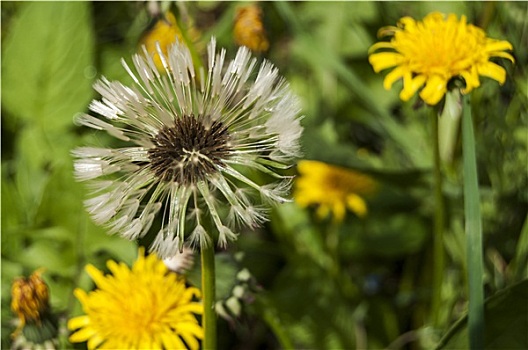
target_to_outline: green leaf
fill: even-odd
[[[528,336],[526,331],[528,327],[528,279],[517,284],[502,290],[487,300],[485,304],[485,320],[484,345],[485,349],[528,349]],[[467,316],[464,316],[448,331],[437,347],[437,349],[468,349],[468,339]]]
[[[363,27],[362,23],[376,18],[377,12],[377,7],[375,3],[371,2],[357,2],[352,5],[347,2],[305,2],[303,9],[303,13],[317,40],[335,53],[353,56],[365,56],[370,45],[370,37]],[[353,5],[353,11],[350,10]]]
[[[15,165],[15,171],[14,181],[19,199],[18,204],[24,211],[25,220],[23,223],[31,227],[35,222],[35,217],[42,200],[44,192],[51,175],[46,166],[51,159],[51,153],[49,143],[44,133],[36,127],[27,127],[20,131],[17,143],[17,162]]]
[[[36,270],[37,268],[44,267],[51,273],[55,273],[64,276],[73,276],[75,272],[75,252],[72,246],[71,242],[64,241],[42,240],[35,240],[31,245],[22,252],[18,258],[18,260],[31,270]]]
[[[308,213],[293,203],[284,203],[274,210],[271,222],[275,233],[279,238],[292,246],[295,250],[291,257],[296,256],[302,256],[305,261],[307,257],[321,267],[329,267],[332,263],[331,259],[324,250],[324,246],[322,234],[312,225]]]
[[[390,258],[416,253],[422,249],[427,240],[428,233],[428,229],[423,219],[418,216],[410,216],[404,213],[395,213],[389,216],[382,213],[377,214],[373,213],[367,216],[363,221],[355,220],[349,220],[340,228],[342,240],[340,244],[340,249],[343,255],[348,259],[372,256]]]
[[[72,118],[75,113],[83,110],[91,97],[91,84],[92,74],[85,74],[92,70],[93,43],[89,6],[89,2],[30,2],[21,8],[18,18],[13,21],[10,36],[6,38],[2,66],[3,104],[13,118],[20,118],[25,121],[39,124],[42,128],[50,130],[62,129],[72,125]]]

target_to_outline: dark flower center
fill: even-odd
[[[155,146],[147,152],[150,159],[150,167],[161,180],[169,182],[177,182],[185,185],[192,184],[204,179],[208,175],[217,171],[217,165],[222,165],[231,150],[229,143],[230,137],[227,128],[223,123],[216,121],[209,122],[207,118],[190,114],[176,119],[173,126],[163,128],[152,140]]]

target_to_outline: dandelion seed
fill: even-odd
[[[163,259],[165,266],[170,270],[179,274],[184,274],[191,270],[194,264],[194,252],[190,247],[184,246],[183,250],[180,254],[179,251],[177,254],[170,258]]]
[[[130,87],[102,78],[94,86],[103,99],[90,103],[90,109],[101,116],[84,114],[77,119],[80,124],[105,132],[131,145],[123,148],[104,148],[84,147],[74,150],[76,179],[89,182],[92,195],[84,204],[96,223],[106,225],[110,231],[132,240],[144,236],[153,225],[154,218],[161,217],[161,224],[151,248],[162,258],[169,258],[181,250],[185,241],[204,248],[214,242],[222,246],[236,239],[238,226],[256,227],[265,220],[265,204],[287,201],[287,194],[291,185],[291,177],[279,175],[279,170],[289,167],[300,152],[299,139],[302,132],[299,115],[300,109],[299,103],[276,68],[268,62],[262,63],[253,83],[250,79],[257,63],[247,48],[240,48],[233,60],[225,64],[226,50],[217,51],[214,38],[208,46],[208,71],[195,72],[189,49],[179,42],[170,47],[167,55],[157,48],[166,74],[159,73],[150,55],[133,55],[134,71],[123,61],[124,66],[135,82],[135,87]],[[275,182],[263,183],[247,176],[248,171],[274,176]],[[205,231],[212,226],[214,233]]]

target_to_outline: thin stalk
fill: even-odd
[[[462,126],[463,165],[464,177],[464,206],[465,212],[466,248],[468,272],[469,292],[469,308],[468,312],[469,342],[470,349],[484,349],[484,300],[483,279],[482,234],[479,193],[477,173],[477,167],[475,151],[475,144],[470,101],[469,95],[464,98],[464,106]]]
[[[327,226],[326,235],[326,245],[328,253],[332,261],[332,266],[328,267],[333,278],[339,281],[340,273],[340,267],[338,247],[339,247],[339,226],[336,222],[332,222],[331,224]]]
[[[439,327],[440,319],[439,317],[442,298],[442,287],[445,263],[444,262],[444,217],[443,184],[443,178],[441,168],[441,160],[439,140],[439,118],[435,108],[430,108],[433,112],[431,117],[432,123],[433,144],[434,164],[434,196],[435,200],[434,219],[433,258],[433,284],[431,310],[431,314],[434,326]]]
[[[201,249],[202,297],[204,307],[203,320],[204,334],[203,349],[210,350],[216,350],[216,344],[217,333],[216,322],[215,301],[215,261],[214,246],[210,246]]]
[[[288,334],[281,323],[280,319],[277,316],[275,310],[265,305],[267,302],[261,304],[261,310],[264,320],[273,332],[275,336],[276,336],[281,348],[285,350],[290,349],[294,349],[293,344]]]

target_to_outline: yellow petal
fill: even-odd
[[[376,53],[369,56],[369,61],[373,68],[376,73],[380,72],[380,71],[400,64],[405,60],[404,56],[398,53],[390,52],[379,52],[381,53]]]
[[[192,323],[185,323],[185,330],[190,333],[194,335],[195,337],[199,339],[203,339],[204,337],[204,329],[200,326],[198,324]]]
[[[447,80],[437,75],[430,77],[427,81],[425,86],[420,93],[420,97],[429,105],[436,105],[442,98],[445,94],[447,90]]]
[[[164,334],[163,333],[162,338],[163,344],[165,345],[165,349],[186,349],[186,347],[182,340],[177,336],[173,333],[169,334],[166,335]]]
[[[93,265],[92,264],[88,264],[85,268],[85,270],[90,276],[94,282],[99,288],[103,288],[103,286],[108,286],[108,283],[102,272]]]
[[[161,59],[157,50],[157,45],[158,43],[164,56],[166,56],[168,47],[177,40],[183,41],[182,33],[173,14],[171,12],[167,12],[164,17],[157,21],[153,28],[144,35],[141,40],[141,44],[144,45],[149,54],[153,55],[153,59],[156,66],[160,71],[164,69]]]
[[[89,327],[85,327],[80,329],[76,332],[72,334],[71,334],[69,338],[70,342],[82,342],[86,341],[92,337],[93,336],[97,334],[97,331],[93,328]]]
[[[465,90],[464,88],[462,92],[465,94],[469,93],[472,90],[480,86],[480,82],[478,72],[476,66],[472,66],[470,71],[464,71],[460,74],[465,81],[466,85]]]
[[[379,49],[384,49],[382,48],[389,49],[394,49],[394,46],[389,42],[378,42],[374,44],[369,48],[368,53],[370,54],[373,52],[378,50]]]
[[[90,323],[90,319],[88,316],[84,315],[72,318],[67,322],[67,328],[71,330],[75,330],[83,327],[88,325]]]
[[[99,347],[105,340],[106,339],[102,338],[99,334],[95,334],[89,339],[88,340],[87,345],[88,349],[95,349]]]
[[[406,73],[404,76],[404,83],[403,88],[400,94],[400,98],[404,101],[408,101],[425,82],[427,78],[423,75],[419,75],[413,78],[412,79],[411,73]]]
[[[401,30],[400,28],[393,26],[387,26],[379,29],[377,35],[380,39],[382,37],[394,35],[395,33],[396,32]]]
[[[407,16],[402,18],[401,18],[398,23],[399,25],[404,27],[407,31],[414,29],[414,28],[416,25],[416,21],[414,18]]]
[[[297,167],[298,170],[300,174],[308,174],[310,173],[319,171],[325,168],[325,164],[321,162],[312,160],[302,160],[298,162]]]
[[[394,82],[398,80],[403,77],[406,70],[402,67],[404,66],[399,66],[395,68],[389,73],[388,73],[383,82],[383,86],[386,90],[390,90]]]
[[[490,57],[498,57],[505,58],[509,60],[514,63],[515,61],[514,57],[510,54],[506,52],[491,52],[489,53]]]
[[[488,52],[500,51],[509,50],[513,50],[513,48],[512,44],[507,41],[499,40],[494,40],[490,39],[486,44],[484,49]]]
[[[152,340],[148,335],[144,334],[142,334],[144,335],[140,338],[138,346],[139,349],[154,349],[152,342]]]
[[[323,219],[327,217],[329,213],[330,209],[327,204],[321,204],[316,211],[316,215],[321,219]]]
[[[353,212],[359,217],[364,217],[367,213],[367,206],[365,201],[359,196],[355,194],[349,194],[346,199],[348,208]]]
[[[478,66],[477,69],[479,74],[493,79],[497,81],[502,85],[505,81],[506,77],[506,72],[504,68],[492,62],[486,62],[486,63]]]
[[[195,337],[186,332],[182,332],[181,335],[181,336],[188,346],[189,349],[192,350],[198,350],[199,348],[199,344]]]
[[[199,303],[190,303],[188,304],[179,306],[178,309],[179,312],[190,312],[198,314],[203,314],[203,304]]]
[[[340,222],[344,219],[346,213],[346,209],[344,204],[340,201],[336,201],[333,205],[333,209],[334,217],[335,221]]]
[[[85,306],[86,305],[88,305],[88,297],[87,293],[83,290],[79,288],[77,288],[74,290],[74,294],[81,303],[83,307],[83,310],[86,311]]]

